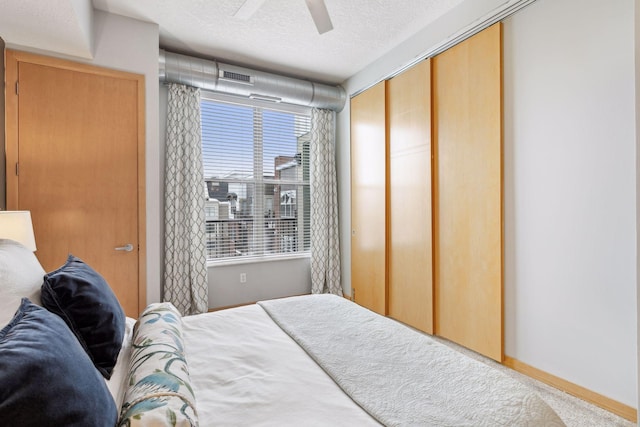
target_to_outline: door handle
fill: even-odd
[[[133,251],[134,246],[130,243],[129,243],[124,246],[118,247],[115,248],[116,251],[122,251],[129,252]]]

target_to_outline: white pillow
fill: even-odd
[[[40,295],[43,278],[46,273],[37,259],[34,253],[16,241],[5,239],[0,239],[0,329],[4,327],[13,317],[20,304],[21,298],[28,297],[34,304],[41,305]]]

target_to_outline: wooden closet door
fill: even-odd
[[[388,247],[389,265],[388,300],[389,316],[428,333],[433,333],[432,238],[431,193],[431,60],[426,60],[387,81],[387,106],[389,137],[389,243]]]
[[[385,84],[382,82],[352,98],[350,103],[351,127],[351,282],[354,301],[382,315],[386,314],[386,153]]]
[[[503,359],[502,259],[502,45],[501,24],[498,23],[437,56],[433,60],[434,162],[435,291],[436,333],[499,361]]]
[[[70,252],[79,257],[101,274],[109,283],[128,316],[136,317],[145,304],[144,261],[144,77],[21,52],[7,52],[7,159],[7,194],[9,209],[31,210],[37,246],[37,256],[46,271],[50,271],[62,265]],[[132,251],[115,250],[131,243]]]

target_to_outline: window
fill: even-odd
[[[310,123],[309,110],[301,108],[274,109],[270,104],[249,101],[244,105],[225,97],[203,93],[201,102],[203,159],[207,200],[205,204],[207,256],[209,260],[236,259],[255,257],[280,256],[286,254],[308,252],[310,243],[309,234],[310,203],[309,188],[309,153]]]

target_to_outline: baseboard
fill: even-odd
[[[629,406],[575,384],[531,366],[511,357],[505,356],[503,364],[508,367],[516,371],[554,387],[567,393],[591,403],[633,422],[637,422],[637,410]]]

